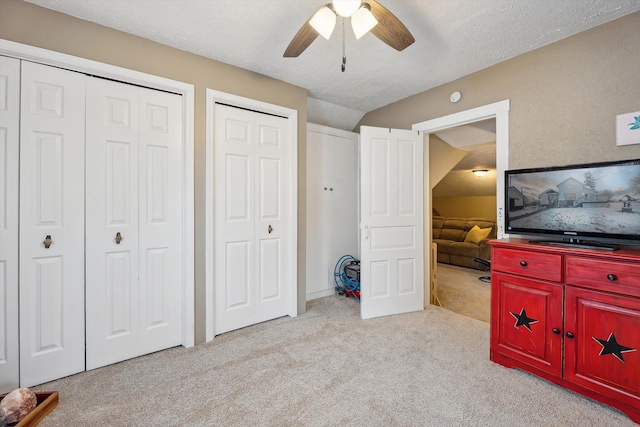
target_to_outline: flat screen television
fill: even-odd
[[[505,171],[505,231],[509,234],[531,235],[541,237],[531,242],[545,244],[563,244],[610,249],[615,249],[620,245],[640,245],[640,159],[622,161],[553,167],[510,170]]]

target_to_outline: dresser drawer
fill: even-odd
[[[566,284],[618,293],[640,297],[640,264],[601,260],[592,260],[594,259],[566,256]]]
[[[530,278],[539,279],[557,282],[562,282],[562,255],[538,252],[514,250],[515,249],[494,248],[491,261],[493,270],[515,274]]]

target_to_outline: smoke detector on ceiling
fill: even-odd
[[[457,103],[461,98],[461,93],[457,91],[454,91],[450,96],[450,101],[454,103]]]

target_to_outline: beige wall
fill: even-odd
[[[640,158],[640,146],[615,147],[615,115],[638,110],[640,65],[637,48],[640,37],[640,12],[620,19],[374,111],[364,116],[360,124],[408,129],[414,123],[506,99],[511,99],[509,167],[513,168],[632,158]],[[205,332],[204,301],[205,185],[205,87],[284,106],[298,111],[298,310],[305,310],[306,180],[306,90],[265,76],[175,49],[17,0],[0,0],[0,38],[73,55],[193,84],[195,88],[195,217],[196,342],[203,342]],[[449,103],[449,94],[456,90],[463,92],[462,100],[456,104]]]
[[[436,135],[432,133],[429,137],[429,157],[430,161],[429,166],[429,185],[432,190],[468,152],[467,151],[452,147]]]
[[[470,217],[490,219],[495,222],[496,220],[496,205],[497,201],[495,196],[467,196],[463,197],[432,197],[432,203],[433,209],[438,212],[441,216],[448,217]]]
[[[449,217],[468,217],[485,218],[496,221],[496,196],[455,196],[437,197],[434,189],[432,193],[432,208],[442,216]],[[430,184],[431,190],[453,173],[451,169],[466,155],[467,151],[452,147],[432,133],[429,137],[429,170]],[[470,194],[474,194],[474,189],[479,188],[477,194],[485,193],[483,185],[487,180],[485,175],[482,181],[465,170],[456,174],[464,176],[451,180],[458,186],[463,185]],[[492,172],[494,179],[490,180],[492,193],[495,194],[495,173]],[[452,194],[445,191],[440,193]]]
[[[114,65],[192,84],[195,86],[195,251],[195,309],[196,343],[203,342],[205,337],[205,97],[205,89],[209,88],[298,110],[298,186],[301,190],[298,197],[298,311],[304,313],[306,290],[305,282],[306,202],[306,149],[307,93],[305,89],[242,69],[172,48],[147,40],[17,0],[0,0],[0,38]]]
[[[509,168],[531,167],[640,158],[640,145],[617,147],[615,141],[615,115],[640,110],[640,61],[638,54],[640,35],[640,11],[552,44],[368,113],[362,119],[358,126],[363,125],[410,129],[412,124],[507,99],[510,99],[509,128]],[[463,99],[455,105],[449,101],[449,95],[454,91],[460,91]]]

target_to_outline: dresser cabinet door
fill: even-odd
[[[640,299],[598,292],[566,286],[566,310],[565,314],[566,334],[571,333],[573,338],[565,337],[565,379],[634,407],[640,407]]]
[[[558,377],[562,376],[562,297],[563,289],[562,285],[532,280],[494,272],[492,276],[492,293],[493,297],[492,314],[492,350]]]

